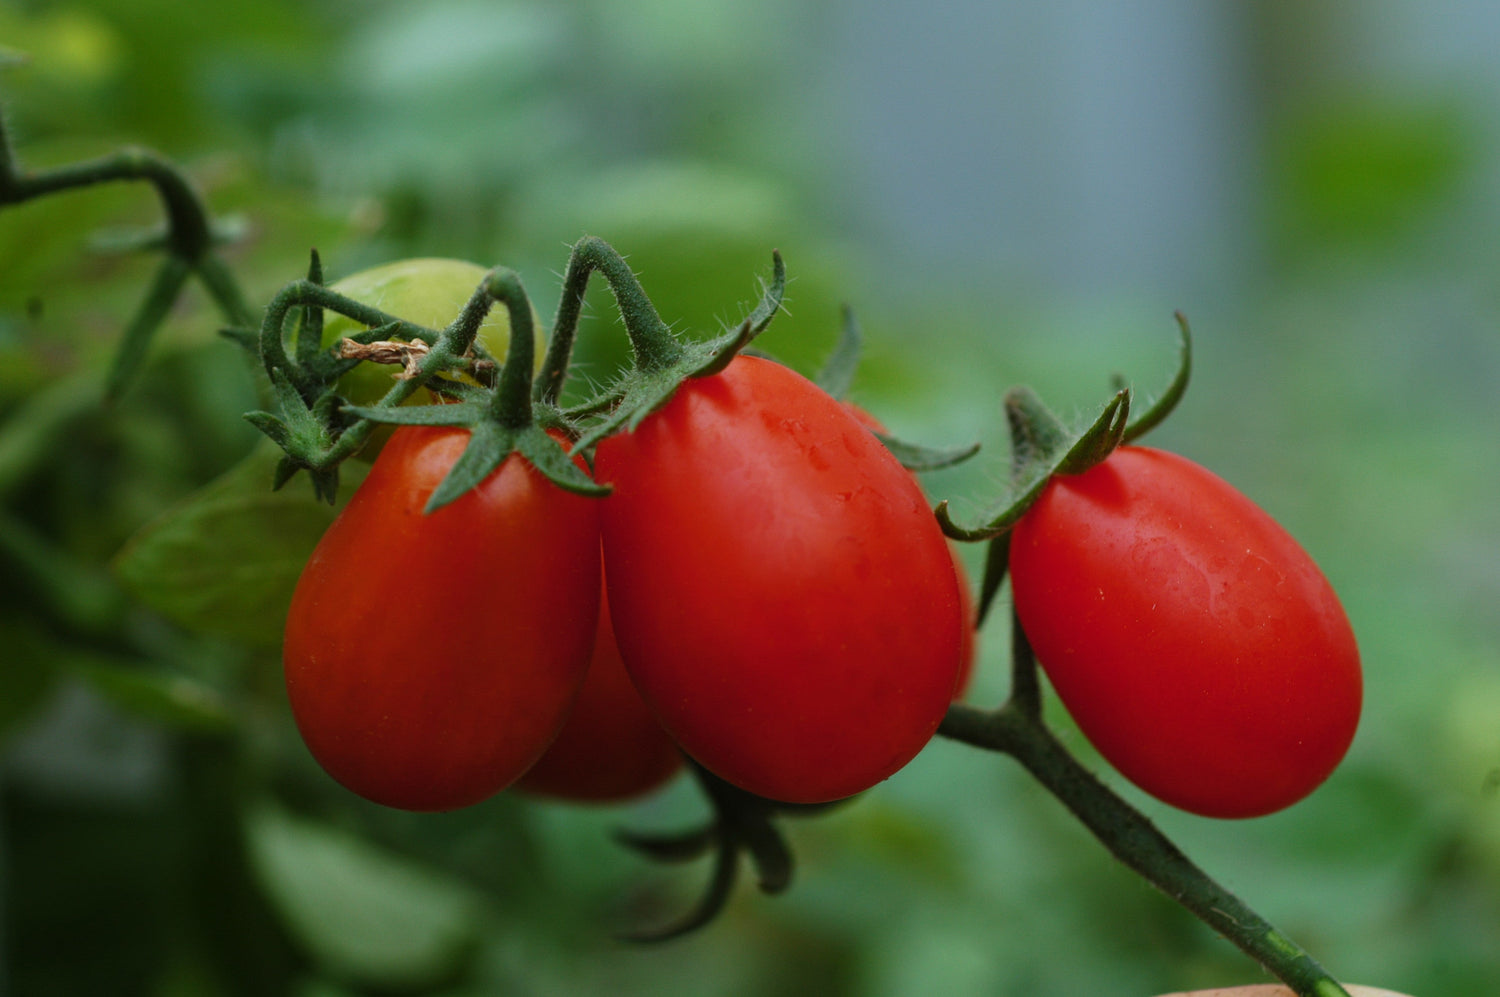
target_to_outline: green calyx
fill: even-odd
[[[620,311],[632,346],[633,366],[612,389],[566,414],[580,418],[608,412],[585,431],[575,443],[572,451],[581,453],[617,430],[633,430],[644,418],[667,402],[685,379],[719,374],[748,343],[763,331],[780,308],[785,288],[785,267],[779,252],[773,251],[773,272],[756,307],[737,327],[716,338],[700,342],[686,342],[676,338],[658,314],[624,259],[603,240],[588,236],[575,245],[564,280],[564,287],[552,343],[539,382],[538,397],[554,401],[560,393],[565,367],[588,279],[596,269],[604,275]]]
[[[1145,411],[1131,419],[1131,389],[1120,387],[1094,420],[1083,430],[1069,430],[1029,388],[1017,387],[1006,393],[1004,404],[1012,442],[1011,487],[972,522],[958,522],[944,500],[935,511],[946,535],[967,542],[993,540],[1008,533],[1056,474],[1080,474],[1105,460],[1116,448],[1139,438],[1167,418],[1185,393],[1191,370],[1191,331],[1185,318],[1180,312],[1176,314],[1180,337],[1179,369],[1165,390]],[[989,591],[991,580],[987,569],[984,590]],[[993,585],[998,590],[998,576]]]
[[[321,263],[314,252],[307,279],[286,285],[268,307],[257,344],[276,396],[280,413],[252,412],[245,417],[287,451],[275,481],[278,488],[300,468],[311,472],[318,495],[331,502],[337,487],[337,465],[358,451],[378,424],[463,427],[471,431],[469,445],[427,503],[429,512],[448,504],[485,479],[511,454],[518,453],[558,487],[585,495],[606,495],[608,488],[594,482],[569,457],[547,429],[570,430],[553,405],[533,400],[534,332],[531,305],[517,273],[504,267],[489,271],[453,322],[441,331],[431,330],[339,295],[323,285]],[[350,406],[334,391],[339,378],[361,360],[346,355],[347,345],[321,346],[323,309],[331,309],[370,328],[348,338],[361,347],[398,337],[407,371],[374,406]],[[478,330],[495,302],[505,303],[513,330],[505,362],[491,388],[440,377],[451,372],[478,374],[494,363],[474,353]],[[423,386],[462,399],[454,404],[401,405]],[[285,327],[293,309],[301,313],[295,340],[288,344]]]
[[[427,502],[427,513],[450,503],[487,478],[511,453],[518,453],[558,487],[583,495],[602,496],[609,492],[608,486],[597,484],[574,463],[546,428],[560,426],[555,410],[532,399],[534,355],[532,307],[518,274],[505,267],[490,271],[453,325],[440,336],[424,365],[442,350],[450,358],[459,347],[467,350],[492,304],[499,301],[508,308],[512,332],[504,365],[487,400],[411,407],[345,407],[345,413],[374,422],[401,425],[453,426],[467,428],[471,435],[466,449]]]
[[[622,940],[646,943],[662,942],[681,937],[709,924],[726,906],[738,877],[741,853],[748,856],[756,874],[760,891],[771,896],[784,892],[792,882],[794,858],[775,819],[784,816],[806,816],[821,813],[846,801],[805,805],[783,803],[756,796],[723,780],[689,757],[688,765],[713,810],[713,819],[702,827],[675,834],[644,834],[620,830],[615,833],[616,841],[650,860],[667,864],[687,862],[714,853],[714,871],[705,891],[689,911],[667,925],[621,933]]]
[[[842,319],[839,337],[823,368],[812,380],[834,399],[844,403],[852,387],[862,351],[862,335],[852,308],[847,304],[842,307]],[[977,443],[955,448],[933,448],[904,441],[881,431],[871,429],[873,433],[904,467],[914,472],[933,471],[957,465],[977,453],[981,446]]]

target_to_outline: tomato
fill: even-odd
[[[962,615],[962,632],[959,672],[953,699],[958,700],[964,698],[970,684],[977,652],[977,609],[969,579],[958,552],[957,546],[950,542],[949,547],[960,592]],[[840,403],[862,424],[874,432],[889,436],[885,426],[863,407],[846,400]]]
[[[516,788],[532,794],[586,802],[619,801],[642,795],[662,785],[683,766],[682,754],[649,711],[631,681],[618,651],[605,596],[601,604],[593,655],[584,683],[565,726],[545,754],[516,784]]]
[[[415,258],[390,263],[355,273],[331,285],[331,290],[400,318],[438,331],[453,323],[486,275],[487,269],[471,262],[439,258]],[[354,405],[374,405],[391,387],[398,368],[365,361],[341,377],[338,391]],[[510,339],[509,311],[501,304],[491,308],[475,338],[498,361],[504,360]],[[367,328],[349,317],[325,310],[322,343],[326,348]],[[391,432],[381,426],[363,452],[372,459]],[[542,324],[533,311],[537,363],[541,362],[545,347]],[[434,398],[424,388],[408,398],[405,404],[431,404]]]
[[[678,744],[716,775],[757,795],[794,803],[824,802],[858,793],[895,773],[929,741],[950,703],[957,683],[962,626],[959,590],[946,541],[913,476],[844,408],[811,382],[773,361],[741,356],[715,376],[688,380],[634,431],[605,438],[596,449],[596,478],[615,486],[601,513],[608,594],[622,657],[645,701]]]
[[[1355,637],[1335,593],[1307,553],[1269,516],[1226,482],[1186,458],[1147,448],[1125,447],[1081,475],[1055,477],[1014,528],[1010,566],[1016,611],[1041,665],[1078,725],[1104,758],[1141,789],[1183,810],[1214,817],[1251,817],[1283,809],[1316,789],[1342,759],[1355,733],[1361,707],[1362,679]]]
[[[431,514],[423,514],[426,501],[468,443],[468,430],[443,427],[398,428],[347,506],[321,539],[298,582],[287,619],[283,659],[288,692],[295,720],[311,753],[331,776],[349,789],[379,803],[410,810],[448,810],[475,803],[509,785],[538,759],[559,730],[581,684],[592,649],[600,609],[599,503],[555,487],[515,454],[477,487]]]

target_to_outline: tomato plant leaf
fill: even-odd
[[[231,707],[216,689],[198,680],[185,675],[101,659],[73,661],[71,669],[106,700],[129,712],[174,729],[204,733],[232,732],[238,721]]]
[[[485,905],[481,896],[459,881],[335,827],[292,815],[271,805],[261,805],[247,815],[246,829],[253,868],[284,922],[324,970],[336,976],[387,989],[422,992],[457,975],[473,955],[484,924]]]
[[[57,673],[47,639],[35,629],[18,622],[7,621],[0,625],[0,641],[6,649],[5,667],[0,669],[0,745],[8,733],[27,719],[45,702],[55,686]]]
[[[268,443],[256,449],[250,456],[131,538],[113,561],[113,573],[127,591],[170,619],[192,631],[264,647],[279,646],[285,614],[300,571],[337,510],[319,500],[308,487],[268,491],[266,483],[281,460],[280,452]],[[359,480],[366,468],[357,462],[347,469]]]

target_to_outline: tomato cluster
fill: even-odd
[[[811,805],[850,797],[889,777],[920,752],[966,687],[974,653],[975,612],[961,567],[914,477],[884,446],[876,420],[773,360],[740,355],[683,380],[629,430],[602,436],[593,452],[594,477],[613,489],[604,499],[565,491],[518,453],[505,457],[480,485],[433,513],[425,507],[470,440],[469,430],[425,425],[397,429],[306,567],[289,610],[284,655],[291,706],[309,749],[333,777],[360,795],[396,807],[434,811],[468,805],[507,787],[571,800],[622,800],[654,789],[680,769],[685,754],[718,779],[768,800]],[[1324,781],[1348,748],[1359,717],[1362,679],[1354,636],[1328,581],[1288,534],[1232,487],[1186,459],[1132,445],[1102,450],[1091,467],[1055,474],[1014,521],[1007,552],[1018,623],[1066,707],[1102,755],[1140,788],[1190,812],[1219,817],[1255,816],[1287,807]],[[479,272],[465,264],[426,261],[344,283],[397,313],[409,304],[429,324],[461,309]]]
[[[618,800],[650,790],[679,770],[684,752],[723,780],[763,797],[791,803],[827,802],[861,792],[902,768],[931,739],[971,664],[973,613],[944,537],[915,479],[850,411],[811,382],[770,360],[737,356],[719,373],[689,379],[636,429],[605,438],[597,448],[594,476],[614,489],[606,499],[586,498],[556,489],[514,453],[477,488],[430,514],[423,507],[465,446],[465,430],[409,426],[396,430],[303,572],[289,612],[283,658],[293,714],[313,755],[336,780],[369,799],[404,809],[443,810],[471,804],[506,787],[575,800]],[[399,315],[403,302],[386,297],[380,307]]]

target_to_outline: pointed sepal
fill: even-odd
[[[980,444],[976,443],[961,447],[949,448],[933,448],[906,442],[887,434],[876,432],[876,436],[904,467],[914,472],[924,472],[952,467],[970,458],[980,450]]]
[[[1028,388],[1011,390],[1006,399],[1006,412],[1012,435],[1012,488],[973,522],[956,521],[946,500],[935,511],[943,531],[952,538],[968,542],[992,539],[1009,531],[1041,493],[1054,474],[1078,474],[1103,460],[1121,443],[1129,414],[1129,391],[1117,393],[1086,429],[1071,434]]]
[[[1165,390],[1150,405],[1125,427],[1122,436],[1122,444],[1127,444],[1144,435],[1167,418],[1184,396],[1190,379],[1192,363],[1192,335],[1187,319],[1180,310],[1173,314],[1179,330],[1179,359],[1177,371]]]
[[[615,841],[653,861],[665,863],[679,863],[695,860],[707,854],[718,842],[719,836],[715,827],[711,825],[694,830],[672,834],[647,834],[618,828],[612,833]]]
[[[741,350],[767,327],[781,307],[786,283],[785,265],[778,251],[773,253],[773,271],[771,279],[764,283],[761,299],[752,311],[738,326],[721,336],[703,342],[683,343],[671,338],[663,324],[658,331],[665,339],[636,339],[636,330],[631,329],[637,365],[610,392],[619,399],[609,416],[587,429],[574,444],[573,453],[586,451],[600,440],[620,430],[632,431],[650,414],[667,403],[684,380],[712,376],[723,371]]]
[[[453,426],[469,427],[482,420],[489,407],[483,402],[461,402],[457,403],[382,407],[345,405],[339,410],[347,416],[390,425]]]
[[[841,309],[842,318],[839,337],[832,352],[819,372],[812,380],[833,398],[841,400],[847,397],[851,389],[862,351],[862,334],[851,305],[844,304]]]

